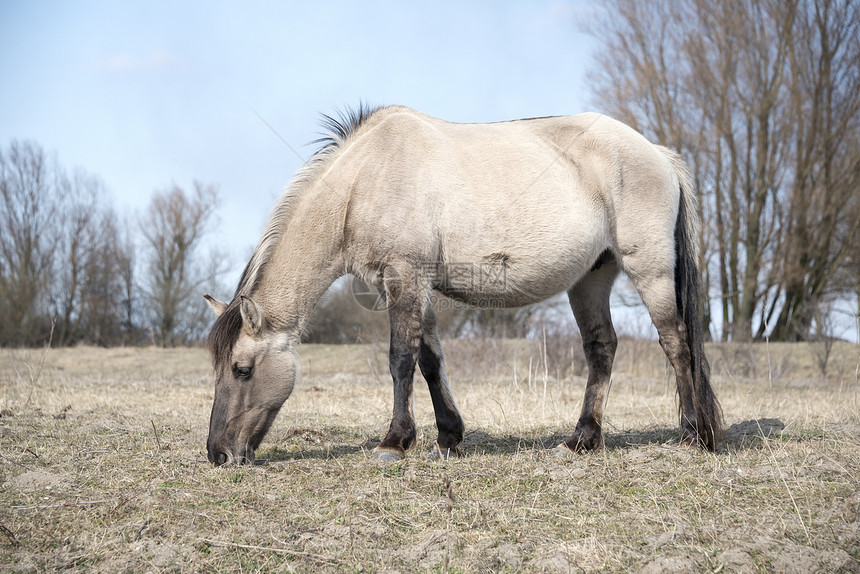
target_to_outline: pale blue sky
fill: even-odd
[[[306,144],[319,136],[318,115],[363,101],[373,104],[403,104],[449,120],[467,122],[503,120],[520,117],[577,113],[588,109],[589,93],[584,78],[596,42],[578,24],[597,7],[587,0],[520,2],[221,2],[1,1],[0,6],[0,145],[6,146],[13,138],[34,140],[56,155],[66,168],[81,167],[102,177],[120,212],[145,206],[153,190],[175,183],[189,188],[193,179],[219,184],[223,201],[220,236],[237,258],[233,265],[239,269],[255,244],[275,199],[302,162],[254,113],[258,113],[304,158],[314,149]]]

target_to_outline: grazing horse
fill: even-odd
[[[229,304],[205,295],[217,317],[207,340],[217,377],[207,447],[212,463],[249,462],[291,391],[297,374],[295,351],[317,301],[337,278],[350,273],[383,290],[390,318],[389,364],[394,386],[394,407],[389,429],[372,456],[381,461],[402,459],[417,440],[412,410],[414,370],[417,364],[428,384],[438,428],[437,452],[457,453],[465,428],[450,388],[431,299],[432,290],[468,303],[514,307],[534,303],[566,291],[581,334],[589,371],[581,414],[571,437],[556,448],[557,453],[587,451],[602,446],[602,417],[617,341],[610,317],[609,292],[620,269],[630,277],[647,308],[677,379],[681,442],[713,450],[721,434],[721,412],[709,382],[710,373],[697,312],[699,294],[697,204],[689,172],[678,154],[651,143],[630,127],[599,114],[538,118],[487,124],[459,124],[440,120],[402,106],[349,111],[338,119],[325,118],[329,136],[291,182],[275,208]],[[462,274],[463,265],[472,266],[472,273]]]

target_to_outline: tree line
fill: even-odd
[[[223,271],[222,257],[203,251],[203,242],[218,206],[217,187],[196,182],[189,191],[175,186],[154,193],[144,213],[121,218],[114,209],[103,182],[98,177],[81,169],[70,172],[36,143],[14,141],[0,151],[0,346],[13,346],[94,344],[104,346],[139,344],[176,345],[199,341],[210,321],[200,295]]]

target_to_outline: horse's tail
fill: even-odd
[[[698,213],[698,203],[691,174],[687,165],[681,156],[669,149],[658,146],[670,162],[679,180],[680,192],[679,208],[675,231],[676,253],[675,279],[676,303],[686,328],[687,343],[690,351],[694,406],[696,414],[697,435],[707,449],[714,450],[722,436],[723,428],[722,410],[710,384],[710,368],[704,349],[704,339],[699,309],[700,275],[698,265],[699,256],[698,237],[701,223]]]

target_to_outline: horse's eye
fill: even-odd
[[[240,379],[247,379],[251,377],[252,371],[252,367],[237,367],[235,373],[236,371],[236,376]]]

